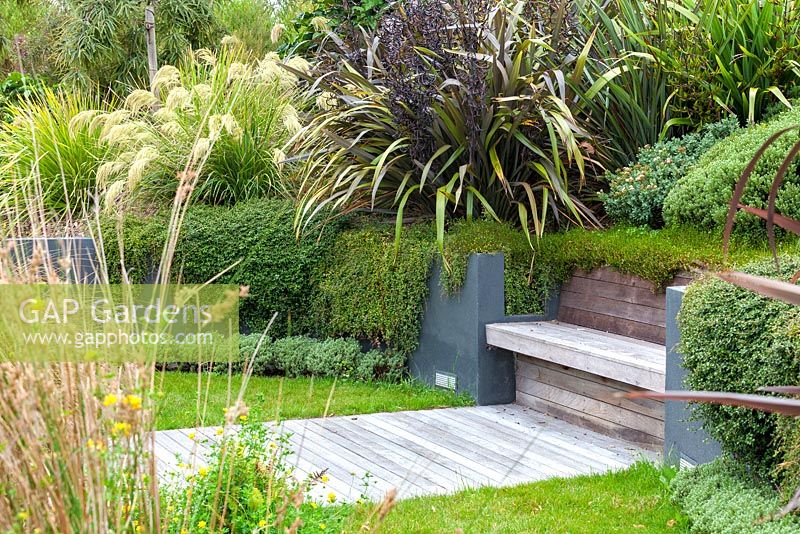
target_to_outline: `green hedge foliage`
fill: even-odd
[[[690,389],[755,393],[760,386],[796,385],[800,377],[797,358],[800,353],[800,338],[792,324],[796,324],[798,310],[784,303],[763,297],[714,278],[710,277],[688,288],[679,317],[682,333],[680,350],[685,356],[684,365],[688,372],[686,383]],[[777,416],[758,411],[727,406],[699,404],[695,413],[700,417],[707,432],[722,444],[723,449],[766,476],[780,460],[775,440]],[[764,276],[777,277],[774,262],[762,260],[743,267],[743,271]],[[781,263],[785,279],[800,268],[800,257],[784,257]]]
[[[675,184],[697,160],[704,153],[720,140],[728,136],[739,128],[738,118],[731,117],[722,121],[708,125],[700,132],[646,146],[639,150],[636,161],[614,173],[609,173],[604,177],[609,183],[609,192],[600,194],[606,212],[613,221],[630,223],[635,226],[649,226],[655,228],[663,226],[662,212],[664,200]]]
[[[773,134],[783,128],[800,124],[800,107],[778,115],[766,123],[757,124],[741,130],[716,144],[698,160],[697,164],[682,178],[675,185],[664,202],[663,216],[667,225],[690,225],[705,229],[720,228],[724,226],[729,202],[736,182],[751,159],[762,144]],[[758,164],[745,190],[742,202],[747,205],[765,208],[770,187],[777,170],[792,144],[798,140],[798,134],[794,132],[785,135],[768,149]],[[800,181],[796,161],[787,176],[777,199],[777,208],[780,213],[795,218],[800,218]],[[736,232],[763,235],[763,222],[754,216],[746,213],[738,213]]]
[[[407,355],[418,346],[422,311],[428,294],[427,282],[436,251],[435,234],[432,225],[419,225],[404,229],[399,249],[395,249],[394,232],[393,227],[373,225],[341,233],[333,245],[331,253],[315,275],[317,291],[311,311],[319,331],[329,337],[349,336],[368,340],[378,345],[385,345]]]
[[[761,519],[777,511],[781,506],[780,496],[767,485],[755,483],[732,459],[722,458],[711,463],[694,468],[681,470],[671,483],[673,498],[690,520],[692,532],[707,534],[788,534],[800,531],[800,522],[796,516],[789,516],[779,521],[760,522]]]
[[[297,240],[293,227],[294,206],[291,202],[280,200],[253,200],[228,208],[197,205],[188,210],[177,247],[173,272],[185,283],[204,283],[229,267],[234,266],[218,279],[218,283],[250,286],[250,296],[240,302],[240,321],[248,330],[259,331],[265,327],[274,311],[280,314],[269,335],[278,337],[308,331],[314,272],[333,244],[338,228],[335,224],[328,226],[320,233]],[[146,217],[127,217],[123,223],[125,257],[131,283],[142,283],[158,262],[166,235],[166,216],[162,214]],[[120,281],[119,252],[116,236],[116,221],[108,220],[105,224],[104,238],[107,259],[114,283]]]
[[[282,374],[291,377],[304,376],[333,377],[369,381],[378,380],[396,382],[403,378],[405,371],[405,356],[394,350],[381,351],[374,349],[364,353],[359,342],[353,339],[334,338],[319,340],[303,336],[292,336],[271,341],[265,340],[254,359],[253,370],[254,374],[267,375]],[[253,334],[241,337],[240,348],[242,361],[247,361],[253,356],[261,335]]]
[[[617,226],[604,231],[590,231],[579,229],[546,235],[538,244],[532,275],[537,288],[545,294],[557,284],[567,280],[576,269],[587,271],[604,266],[609,266],[623,273],[639,276],[651,282],[656,289],[661,288],[679,272],[701,266],[713,268],[720,267],[724,264],[721,241],[719,237],[691,228],[671,228],[656,230],[639,227]],[[734,247],[735,259],[766,253],[766,249],[759,252],[747,247]]]
[[[441,282],[445,293],[452,294],[458,291],[465,280],[469,255],[475,253],[493,253],[500,252],[504,253],[505,297],[506,315],[542,313],[542,295],[531,284],[530,276],[533,250],[524,233],[507,223],[499,223],[489,220],[477,220],[472,222],[460,221],[452,225],[445,239],[444,246],[444,257],[449,268],[442,271]]]

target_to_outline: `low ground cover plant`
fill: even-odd
[[[701,532],[709,534],[720,534],[732,532],[773,534],[797,532],[800,527],[800,520],[793,516],[788,516],[778,521],[762,521],[781,507],[781,496],[770,486],[754,480],[751,473],[747,473],[742,465],[729,457],[723,457],[708,464],[681,470],[672,481],[671,486],[673,500],[687,516],[690,523],[692,532]]]
[[[328,377],[366,381],[382,380],[388,382],[399,382],[405,375],[406,355],[390,349],[383,351],[374,349],[364,352],[360,342],[354,339],[334,338],[319,340],[303,336],[294,336],[263,343],[253,361],[253,373],[261,375],[269,375],[282,374],[289,377],[305,376]],[[252,334],[241,338],[240,345],[242,360],[247,361],[258,345],[262,334]]]

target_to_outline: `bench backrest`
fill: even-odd
[[[650,282],[639,277],[623,274],[606,267],[589,272],[576,271],[571,279],[562,286],[560,295],[558,315],[559,321],[622,335],[633,338],[665,345],[665,317],[666,301],[664,292],[655,293]],[[692,279],[689,273],[681,273],[667,286],[688,285]]]

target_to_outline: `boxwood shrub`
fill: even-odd
[[[609,192],[600,194],[606,212],[613,221],[630,223],[635,226],[649,226],[655,228],[663,226],[662,212],[664,200],[675,184],[702,155],[721,139],[725,138],[739,128],[738,118],[731,117],[722,121],[708,125],[700,132],[646,146],[639,150],[636,161],[613,173],[606,173],[605,178],[609,183]]]
[[[800,339],[791,325],[796,324],[798,309],[778,301],[765,298],[712,277],[708,277],[687,290],[679,317],[681,329],[681,351],[684,355],[684,365],[688,372],[686,383],[690,389],[755,393],[759,387],[797,384],[800,377],[797,358],[800,353]],[[776,442],[777,416],[758,411],[727,406],[699,404],[695,414],[700,416],[707,433],[722,444],[724,450],[767,476],[780,459]],[[741,269],[746,272],[765,276],[778,277],[774,263],[769,260],[760,260]],[[800,257],[783,257],[783,279],[800,269]]]
[[[716,144],[701,157],[693,168],[677,182],[665,200],[663,214],[666,225],[690,225],[707,229],[724,227],[729,202],[735,183],[760,146],[774,133],[786,127],[800,125],[800,107],[778,115],[769,121],[742,129]],[[773,177],[792,144],[799,140],[797,131],[787,134],[769,148],[761,159],[751,177],[743,197],[743,204],[765,208]],[[778,195],[777,208],[780,213],[795,218],[800,218],[800,179],[795,162]],[[763,223],[753,215],[741,213],[737,217],[737,232],[763,235]]]
[[[259,331],[265,327],[274,311],[280,314],[270,334],[278,337],[293,333],[301,333],[309,329],[311,298],[313,291],[313,273],[331,248],[341,223],[327,225],[321,232],[296,240],[293,226],[294,206],[289,201],[260,199],[237,204],[232,207],[193,206],[188,210],[177,247],[173,272],[184,283],[204,283],[229,267],[234,266],[218,279],[218,283],[250,286],[250,296],[240,302],[240,321],[246,330]],[[160,213],[146,217],[128,216],[122,221],[126,265],[133,284],[145,282],[157,266],[166,236],[167,214]],[[109,219],[104,224],[104,241],[112,282],[119,282],[121,278],[116,227],[116,221]]]

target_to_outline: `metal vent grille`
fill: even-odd
[[[682,469],[689,469],[695,467],[695,464],[686,458],[682,456],[680,459],[679,464],[679,468]]]
[[[456,376],[451,374],[440,372],[435,372],[435,385],[442,388],[452,390],[456,390],[457,385],[456,380]]]

